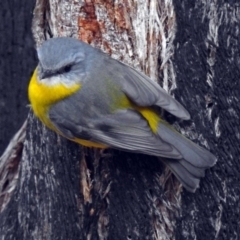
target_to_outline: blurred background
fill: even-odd
[[[28,83],[37,61],[31,30],[33,12],[35,1],[21,0],[0,1],[0,80],[0,157],[13,136],[21,126],[26,118],[29,110],[28,105],[27,89]]]

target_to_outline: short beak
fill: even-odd
[[[40,80],[54,76],[56,74],[54,72],[50,70],[46,70],[40,67],[38,67],[38,74],[39,80]]]

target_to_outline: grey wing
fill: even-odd
[[[190,116],[187,110],[177,101],[164,90],[160,86],[145,75],[126,65],[110,58],[105,59],[106,62],[104,67],[108,72],[109,76],[119,84],[120,84],[124,93],[135,103],[140,106],[152,106],[156,105],[164,109],[174,115],[182,119],[189,120]]]
[[[116,149],[140,153],[177,159],[182,158],[181,154],[171,145],[161,140],[161,138],[153,133],[149,127],[145,119],[139,114],[133,110],[120,110],[113,114],[104,116],[104,117],[96,119],[91,119],[80,125],[73,121],[69,121],[68,117],[69,115],[65,114],[62,116],[60,111],[54,111],[54,107],[50,112],[49,116],[52,122],[59,131],[68,138],[78,138],[94,142],[103,144]]]

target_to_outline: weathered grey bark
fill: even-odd
[[[218,162],[214,168],[210,170],[197,194],[189,194],[183,193],[182,198],[181,212],[177,223],[176,239],[239,239],[240,233],[239,223],[240,209],[240,190],[239,186],[240,174],[240,123],[239,119],[240,115],[239,101],[240,97],[240,57],[239,53],[240,47],[240,39],[239,30],[240,26],[239,1],[213,1],[201,0],[190,4],[186,1],[174,1],[178,25],[178,29],[174,45],[179,47],[175,50],[174,64],[178,81],[178,87],[175,93],[176,98],[184,98],[184,104],[191,113],[194,130],[188,133],[198,132],[199,140],[205,138],[209,147],[218,158]]]
[[[183,123],[170,116],[165,116],[188,137],[207,147],[218,156],[218,164],[207,172],[206,178],[202,180],[200,188],[194,195],[182,190],[177,182],[156,158],[110,150],[101,153],[97,150],[83,149],[48,130],[30,113],[26,139],[21,164],[19,179],[10,201],[4,208],[0,216],[0,239],[56,239],[237,239],[240,232],[238,228],[239,205],[239,164],[237,160],[240,152],[239,141],[239,123],[240,109],[238,105],[239,95],[239,57],[240,39],[238,35],[240,19],[238,13],[239,7],[236,3],[199,0],[192,2],[146,0],[130,1],[126,0],[112,1],[38,1],[35,11],[34,35],[38,46],[46,36],[71,36],[79,38],[103,49],[114,57],[143,70],[162,85],[187,107],[192,116],[192,120]]]

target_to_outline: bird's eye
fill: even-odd
[[[66,73],[71,71],[72,65],[68,65],[66,66],[65,66],[63,70],[65,71],[63,72],[67,72]]]

